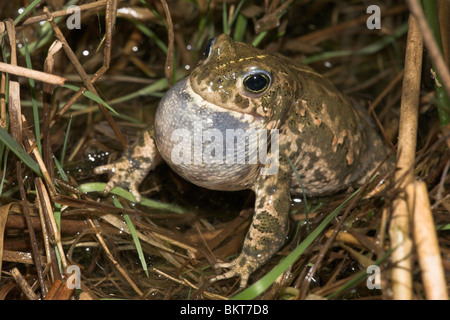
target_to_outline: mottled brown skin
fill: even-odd
[[[206,57],[192,72],[190,76],[173,87],[161,101],[156,115],[154,136],[146,131],[138,142],[117,163],[96,168],[95,173],[114,172],[113,176],[107,185],[105,193],[117,185],[128,187],[139,201],[138,186],[145,176],[159,161],[159,154],[179,174],[191,182],[210,189],[223,190],[253,189],[256,196],[254,218],[244,241],[241,254],[230,263],[219,263],[215,267],[229,270],[211,279],[213,281],[237,276],[241,276],[241,287],[245,287],[250,274],[277,252],[286,239],[291,194],[300,193],[299,184],[288,161],[292,160],[300,175],[307,196],[327,195],[363,183],[385,156],[385,151],[380,139],[364,115],[325,78],[306,66],[278,55],[270,54],[244,43],[233,42],[227,35],[220,35],[215,40]],[[201,121],[205,129],[218,128],[223,133],[226,128],[279,130],[278,170],[275,174],[265,175],[260,173],[263,164],[243,164],[175,163],[171,153],[178,140],[172,141],[173,129],[186,128],[193,131],[195,121]],[[266,88],[256,93],[247,88],[244,79],[250,73],[266,74],[269,82]]]

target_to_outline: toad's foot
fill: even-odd
[[[237,276],[241,276],[240,284],[240,288],[246,287],[250,274],[257,269],[260,264],[259,260],[247,256],[241,253],[236,259],[229,263],[218,263],[214,265],[214,269],[221,268],[225,268],[230,270],[222,274],[209,279],[210,283],[220,280],[231,278]]]
[[[138,170],[133,170],[132,165],[127,165],[128,161],[119,160],[119,161],[112,164],[100,166],[95,168],[94,171],[95,174],[112,173],[112,176],[106,185],[103,192],[106,196],[114,187],[119,186],[127,189],[131,192],[139,203],[141,199],[141,196],[138,190],[139,183],[141,182],[146,175]]]
[[[125,152],[117,162],[110,164],[97,167],[94,169],[94,173],[97,174],[111,173],[112,175],[104,190],[104,194],[108,194],[114,187],[119,186],[126,188],[131,192],[139,203],[141,199],[141,196],[138,190],[138,187],[150,170],[154,168],[161,160],[161,158],[157,150],[154,140],[151,136],[150,131],[144,131],[139,133],[138,138],[135,144]]]

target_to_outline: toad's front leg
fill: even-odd
[[[137,139],[133,146],[126,150],[120,159],[114,163],[97,167],[93,170],[95,174],[111,173],[113,174],[106,186],[104,192],[106,194],[110,192],[115,186],[121,186],[129,189],[139,203],[141,196],[138,190],[139,185],[144,179],[150,170],[154,168],[157,164],[161,162],[161,158],[152,135],[151,129],[139,132]]]
[[[271,175],[261,175],[255,187],[255,213],[253,217],[252,223],[245,238],[242,250],[240,254],[236,259],[229,263],[217,263],[214,268],[227,268],[229,270],[223,274],[211,278],[210,282],[237,276],[241,277],[240,287],[242,288],[246,286],[250,274],[262,265],[277,252],[284,242],[288,231],[288,216],[290,205],[290,182],[291,172],[289,164],[281,166],[281,164],[277,174]]]

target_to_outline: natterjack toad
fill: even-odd
[[[157,110],[154,127],[142,133],[133,147],[128,149],[119,161],[113,164],[97,167],[95,173],[113,172],[113,175],[105,190],[107,194],[116,184],[129,188],[139,201],[138,186],[150,170],[163,158],[180,176],[193,183],[206,188],[218,190],[233,190],[252,189],[256,196],[253,220],[244,241],[240,255],[230,263],[219,263],[215,267],[229,269],[224,273],[215,277],[211,281],[237,276],[241,277],[241,287],[245,287],[250,274],[277,252],[284,242],[287,234],[291,194],[301,194],[300,185],[288,160],[290,159],[300,174],[305,193],[310,197],[330,194],[364,182],[383,159],[386,153],[379,137],[365,116],[325,78],[308,67],[279,55],[267,53],[248,44],[236,42],[226,35],[220,35],[208,43],[204,58],[188,77],[172,87],[161,101]]]

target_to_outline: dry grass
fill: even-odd
[[[256,1],[248,1],[240,8],[239,2],[205,1],[154,1],[147,7],[140,1],[79,1],[81,12],[81,29],[69,29],[66,23],[72,13],[67,12],[62,1],[43,1],[15,24],[19,9],[35,2],[3,1],[0,5],[1,56],[0,114],[2,127],[9,130],[11,137],[1,136],[0,257],[1,264],[0,299],[91,299],[114,298],[137,299],[227,299],[238,293],[238,279],[234,278],[211,285],[206,281],[214,272],[209,265],[238,253],[251,218],[253,195],[248,191],[227,193],[201,189],[181,179],[163,165],[150,174],[140,189],[148,201],[136,206],[124,196],[104,197],[98,192],[103,186],[90,183],[108,180],[92,174],[93,167],[117,158],[138,130],[151,123],[159,100],[170,84],[196,66],[205,40],[227,29],[233,37],[249,42],[257,40],[258,46],[300,60],[304,59],[367,109],[394,152],[404,141],[398,141],[402,94],[412,89],[406,84],[409,70],[403,70],[409,9],[401,0],[382,2],[382,30],[369,30],[366,26],[366,2],[330,1],[271,1],[268,8]],[[302,252],[286,272],[257,297],[264,299],[388,299],[404,297],[395,288],[398,258],[391,254],[393,239],[393,207],[407,187],[397,182],[369,200],[359,195],[347,204],[338,215]],[[418,176],[427,186],[415,185],[418,195],[406,199],[406,237],[412,240],[408,255],[409,269],[406,273],[406,297],[414,299],[445,297],[450,275],[450,195],[449,191],[450,129],[439,124],[435,103],[435,88],[430,74],[429,59],[425,54],[423,68],[419,70],[420,97],[416,95],[418,123],[411,122],[417,133],[417,144],[408,158],[414,165],[409,182]],[[251,276],[250,284],[260,279],[309,236],[303,205],[293,202],[290,239],[279,253]],[[330,199],[318,199],[309,202],[315,210],[309,213],[310,229],[314,230],[349,194],[342,194]],[[70,290],[61,282],[68,267],[76,265],[81,270],[81,290]],[[367,288],[366,268],[377,263],[381,271],[381,290]],[[428,232],[421,234],[415,219],[420,219]],[[429,271],[435,266],[440,257],[444,267]],[[241,12],[237,20],[232,20],[233,12]],[[421,205],[421,215],[411,213]],[[369,184],[366,193],[375,187]]]

